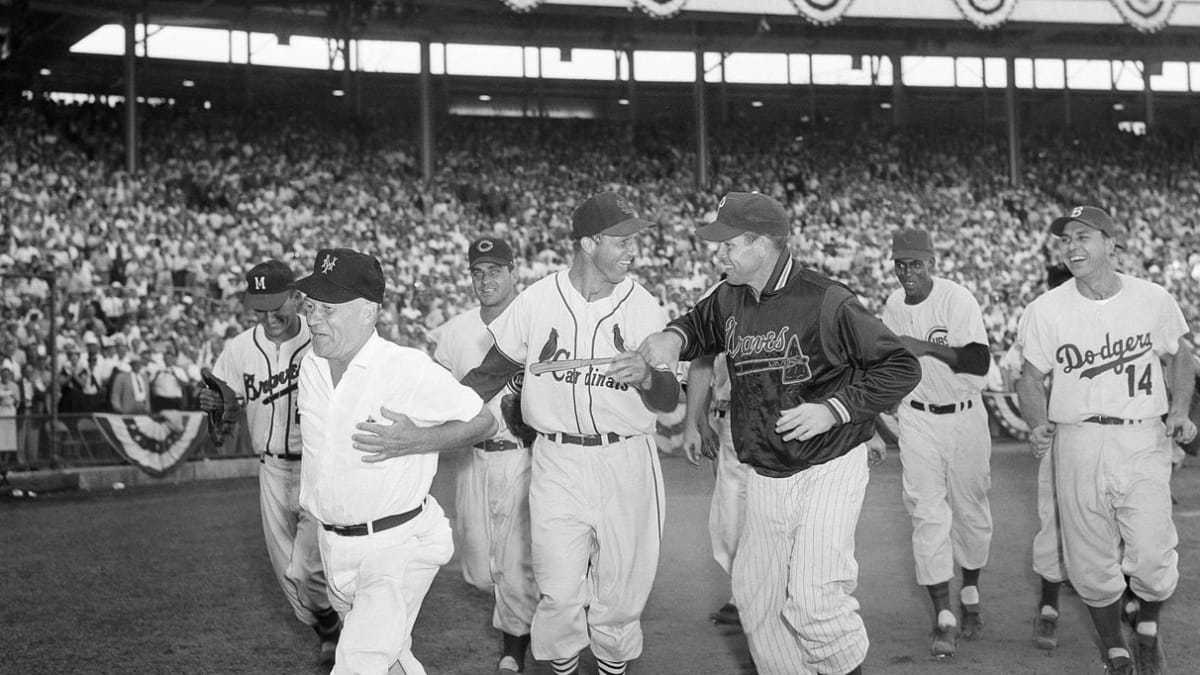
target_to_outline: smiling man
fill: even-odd
[[[502,423],[494,437],[474,445],[461,455],[455,482],[455,535],[465,581],[494,597],[492,625],[502,633],[502,650],[496,675],[513,675],[524,671],[531,623],[538,596],[531,563],[529,492],[532,456],[529,447]],[[473,290],[480,305],[454,316],[430,333],[436,345],[434,359],[460,378],[481,362],[494,343],[487,327],[511,304],[518,291],[513,251],[505,240],[483,236],[470,243],[467,257]],[[495,395],[487,404],[496,420],[503,420],[502,399],[519,394],[520,378],[514,378],[502,392]]]
[[[538,432],[533,444],[530,498],[533,567],[541,596],[532,621],[532,652],[538,660],[551,660],[556,675],[578,672],[579,652],[590,644],[601,675],[620,675],[643,649],[640,619],[656,573],[664,514],[664,491],[654,435],[658,412],[669,412],[678,404],[679,386],[671,371],[652,368],[635,349],[645,336],[664,328],[667,312],[643,286],[626,275],[637,250],[637,236],[652,223],[637,217],[626,198],[615,192],[602,192],[584,201],[571,216],[576,255],[570,267],[542,279],[525,290],[487,327],[496,342],[481,364],[462,380],[489,400],[517,375],[523,375],[521,412],[526,423]],[[606,360],[542,373],[556,361],[599,358]]]
[[[1052,453],[1064,563],[1069,579],[1089,611],[1100,640],[1108,673],[1157,675],[1165,670],[1158,623],[1160,607],[1174,594],[1179,578],[1176,528],[1173,522],[1170,483],[1172,439],[1185,444],[1194,438],[1197,429],[1187,416],[1195,382],[1192,355],[1186,337],[1190,331],[1178,305],[1162,286],[1116,271],[1116,250],[1123,245],[1123,231],[1103,209],[1080,205],[1051,223],[1049,233],[1059,238],[1072,279],[1036,298],[1025,310],[1019,339],[1025,360],[1017,387],[1022,413],[1031,428],[1030,440],[1036,457]],[[1136,638],[1128,642],[1122,631],[1122,618],[1129,622]],[[1048,396],[1044,376],[1052,373]]]
[[[254,313],[259,323],[228,341],[213,366],[213,375],[226,383],[245,407],[251,445],[260,457],[259,475],[262,524],[273,571],[298,619],[313,627],[320,639],[319,663],[326,664],[333,662],[340,623],[337,613],[330,606],[317,543],[318,522],[299,506],[302,447],[296,407],[300,362],[311,346],[308,326],[298,313],[299,295],[290,288],[296,276],[288,264],[270,259],[251,268],[247,274],[243,305]],[[220,394],[209,388],[199,391],[199,405],[208,412],[224,409]]]
[[[861,673],[869,642],[853,593],[858,582],[854,535],[868,480],[868,447],[877,414],[896,405],[921,379],[917,360],[888,328],[865,310],[846,286],[803,267],[789,252],[790,223],[786,209],[778,201],[758,193],[733,192],[721,199],[715,221],[697,229],[699,238],[720,243],[719,261],[725,266],[728,278],[702,297],[694,308],[642,342],[639,349],[650,363],[659,364],[724,352],[731,383],[730,410],[733,441],[738,459],[752,469],[746,475],[743,527],[732,569],[733,592],[757,671],[763,675],[844,675]]]
[[[345,622],[337,648],[333,674],[385,674],[398,662],[404,675],[424,675],[424,669],[413,653],[411,633],[420,607],[438,569],[452,557],[453,545],[449,525],[436,499],[428,494],[438,463],[438,452],[487,439],[497,430],[495,420],[480,399],[422,352],[386,341],[374,331],[386,288],[381,266],[375,257],[348,248],[319,250],[312,274],[296,282],[312,334],[312,349],[300,366],[299,408],[304,458],[299,502],[322,526],[318,538],[331,600]],[[380,452],[356,450],[353,439],[357,423],[392,427],[408,440],[405,452]]]
[[[993,526],[989,503],[991,442],[987,415],[980,396],[991,359],[980,305],[964,286],[933,275],[936,257],[930,233],[919,228],[895,231],[892,243],[893,272],[902,286],[888,297],[883,314],[884,324],[898,335],[906,348],[919,358],[923,375],[919,384],[898,406],[900,456],[902,463],[902,497],[913,523],[912,544],[918,583],[926,587],[932,599],[935,617],[931,653],[939,658],[955,654],[959,634],[970,641],[978,637],[982,629],[978,583],[981,568],[987,563]],[[949,582],[953,578],[955,562],[962,567],[961,624],[951,608]]]

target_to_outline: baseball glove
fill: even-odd
[[[531,447],[537,434],[536,430],[525,423],[522,416],[520,394],[506,394],[501,399],[501,414],[509,430],[519,441],[525,447]]]
[[[213,375],[210,369],[202,368],[201,373],[202,383],[205,388],[215,393],[220,399],[220,403],[214,407],[203,406],[207,412],[209,437],[219,446],[236,431],[240,416],[241,406],[234,391],[222,380]]]

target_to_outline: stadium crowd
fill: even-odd
[[[658,228],[644,243],[635,272],[674,316],[717,279],[712,250],[694,236],[695,227],[713,218],[720,195],[732,190],[761,190],[786,203],[794,215],[794,251],[812,266],[847,283],[877,312],[894,284],[887,248],[891,230],[905,225],[930,229],[940,247],[939,274],[964,284],[979,298],[997,354],[1012,342],[1020,309],[1041,291],[1054,255],[1044,229],[1066,207],[1080,202],[1101,205],[1129,228],[1127,265],[1173,292],[1191,321],[1200,316],[1199,169],[1193,144],[1164,136],[1137,137],[1117,132],[1036,134],[1022,138],[1024,186],[1008,186],[1006,138],[1002,129],[924,130],[734,124],[711,132],[711,186],[695,188],[693,145],[687,125],[566,120],[446,119],[437,130],[437,177],[427,188],[421,182],[412,129],[375,119],[344,125],[302,113],[228,113],[179,107],[142,107],[138,174],[124,173],[120,110],[101,105],[0,104],[0,360],[1,381],[0,396],[22,414],[109,409],[120,404],[110,393],[117,375],[137,373],[138,405],[188,406],[188,394],[225,340],[248,325],[238,297],[246,267],[276,257],[304,270],[320,246],[345,246],[369,250],[383,260],[392,292],[378,329],[383,336],[409,346],[425,346],[427,331],[466,307],[472,296],[464,259],[469,239],[486,233],[507,238],[518,253],[523,283],[563,266],[570,257],[569,216],[577,200],[602,189],[621,189]],[[59,374],[59,395],[49,392],[52,369]],[[54,317],[49,315],[51,283],[58,297]],[[53,363],[48,338],[57,334]]]

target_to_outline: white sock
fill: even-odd
[[[954,614],[949,610],[943,609],[938,613],[937,620],[937,625],[941,627],[952,627],[957,626],[957,620]]]
[[[960,595],[962,603],[968,605],[977,605],[980,601],[979,591],[977,586],[971,585],[973,586],[964,586],[961,590]]]
[[[1048,605],[1044,605],[1041,609],[1040,613],[1042,617],[1052,619],[1056,619],[1060,616],[1058,610],[1053,607]]]
[[[1151,636],[1157,636],[1157,621],[1139,621],[1136,625],[1136,632],[1142,635]]]
[[[1109,648],[1107,654],[1109,659],[1114,659],[1122,656],[1128,658],[1130,657],[1130,653],[1126,648],[1122,647],[1116,647],[1114,648]]]

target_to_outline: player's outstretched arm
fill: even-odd
[[[1016,383],[1019,405],[1022,415],[1030,428],[1030,441],[1034,456],[1040,458],[1049,451],[1054,437],[1055,425],[1048,420],[1046,388],[1044,384],[1045,374],[1025,359],[1021,376]]]
[[[362,461],[372,463],[407,455],[439,452],[466,447],[493,436],[498,428],[498,424],[486,406],[482,406],[479,413],[469,421],[451,421],[430,427],[418,427],[405,415],[381,406],[380,413],[390,424],[363,422],[356,425],[357,433],[351,436],[354,448],[364,453]]]

